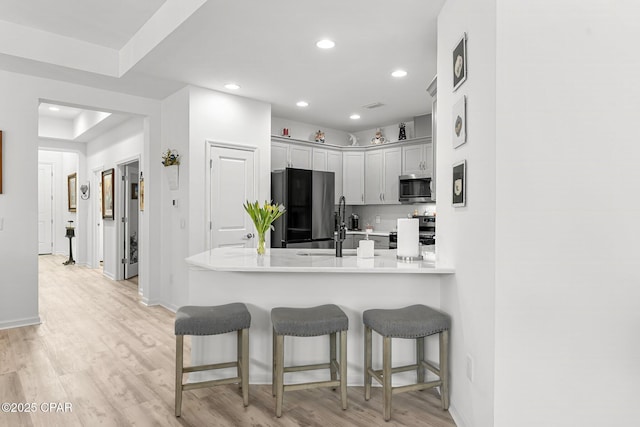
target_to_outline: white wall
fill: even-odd
[[[0,218],[4,218],[4,227],[0,234],[0,270],[2,274],[0,281],[0,328],[4,328],[39,322],[38,309],[38,261],[37,210],[38,112],[39,99],[46,99],[69,104],[94,106],[108,111],[121,111],[146,116],[143,164],[145,175],[151,182],[146,188],[147,206],[158,209],[160,195],[159,189],[152,184],[159,174],[159,166],[154,166],[147,162],[153,148],[154,156],[159,156],[160,126],[160,113],[159,102],[153,100],[61,82],[0,71],[0,127],[3,131],[3,193],[0,197]],[[142,254],[151,259],[159,259],[159,222],[151,215],[143,225],[148,247],[143,249]],[[141,276],[142,285],[159,283],[159,273],[149,268],[148,258],[146,270]],[[155,291],[152,285],[145,289],[145,299],[153,299]],[[86,180],[85,171],[79,169],[79,182]]]
[[[100,167],[104,170],[115,168],[115,180],[114,219],[110,220],[106,219],[102,221],[103,226],[104,258],[103,271],[106,276],[113,279],[117,278],[120,266],[117,249],[118,236],[117,235],[119,218],[123,216],[122,194],[120,192],[120,188],[117,165],[141,156],[143,151],[144,141],[143,118],[133,118],[93,140],[87,144],[87,169],[88,173]],[[87,233],[88,249],[93,255],[94,246],[92,237],[93,233]]]
[[[283,118],[273,117],[271,120],[271,133],[274,135],[282,135],[282,129],[285,128],[289,129],[289,134],[291,138],[314,142],[315,140],[315,135],[318,130],[322,130],[325,134],[325,143],[335,145],[350,145],[349,140],[349,134],[344,131],[330,128],[310,123],[305,123]]]
[[[189,254],[188,248],[189,236],[188,232],[193,226],[188,222],[190,208],[189,203],[189,193],[191,185],[189,174],[191,165],[189,151],[189,93],[189,88],[184,88],[162,101],[162,114],[165,119],[162,124],[163,143],[162,152],[170,148],[178,150],[181,157],[181,163],[179,167],[179,190],[169,190],[166,172],[161,164],[161,185],[163,197],[161,204],[162,226],[163,231],[161,240],[162,250],[162,261],[159,267],[162,272],[161,295],[160,299],[165,306],[174,310],[188,302],[187,272],[183,261]],[[186,229],[181,228],[180,220],[185,220]],[[172,206],[172,200],[178,200],[178,207]],[[161,156],[154,161],[161,163]],[[202,165],[205,160],[199,159]],[[204,188],[203,182],[200,188]]]
[[[184,259],[189,256],[205,250],[206,237],[209,232],[206,216],[205,195],[205,181],[208,168],[206,162],[207,154],[205,148],[208,141],[257,146],[257,160],[259,167],[257,198],[261,200],[270,198],[270,155],[271,109],[269,104],[205,89],[193,87],[187,87],[164,100],[162,104],[163,122],[163,151],[168,148],[177,149],[181,155],[179,174],[179,190],[169,190],[165,175],[161,179],[163,196],[162,205],[162,304],[172,309],[188,303],[188,292],[189,270]],[[178,200],[178,207],[172,207],[171,200]]]
[[[496,336],[495,426],[636,426],[640,417],[640,333],[640,244],[640,199],[638,195],[640,149],[635,127],[640,109],[640,86],[636,81],[640,68],[634,45],[640,37],[640,4],[630,1],[610,2],[594,0],[539,1],[535,2],[498,2],[497,16],[497,94]],[[477,50],[475,36],[469,51]],[[477,63],[468,61],[474,74]]]
[[[451,333],[451,411],[460,426],[493,427],[494,349],[494,316],[495,252],[496,142],[495,105],[496,13],[495,0],[448,0],[441,11],[438,21],[438,58],[437,195],[437,257],[455,265],[456,275],[442,278],[442,309],[451,314],[453,319]],[[468,33],[468,80],[454,93],[452,89],[452,51],[464,32]],[[452,149],[452,107],[463,95],[467,95],[468,143],[456,149]],[[451,207],[452,187],[452,163],[467,159],[467,206],[460,208]],[[472,382],[466,376],[466,355],[472,356],[474,363],[474,377]],[[529,384],[519,382],[510,392],[515,395]],[[554,385],[550,383],[546,393],[553,395]],[[517,421],[510,426],[521,426]]]
[[[381,129],[386,142],[397,142],[399,137],[399,123],[392,124],[353,133],[358,138],[358,145],[363,146],[372,145],[371,138],[375,138],[377,129]],[[414,123],[411,119],[410,121],[405,121],[405,134],[407,139],[415,138]],[[427,102],[426,97],[425,99],[425,105]]]

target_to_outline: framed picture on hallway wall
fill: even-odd
[[[76,212],[77,206],[77,173],[72,174],[68,175],[68,212]]]
[[[102,171],[102,219],[114,219],[114,168],[108,170]]]

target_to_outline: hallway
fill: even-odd
[[[64,256],[39,256],[40,312],[43,324],[0,331],[0,402],[23,402],[36,403],[38,409],[32,413],[0,413],[0,426],[92,426],[96,425],[227,426],[259,425],[264,426],[346,426],[392,425],[397,426],[454,426],[449,414],[440,410],[438,396],[431,392],[408,393],[394,399],[393,420],[384,424],[381,413],[382,406],[380,388],[374,390],[371,402],[364,401],[361,387],[349,387],[349,409],[343,412],[339,407],[337,395],[330,390],[312,390],[288,393],[285,397],[285,410],[281,419],[275,418],[270,385],[251,385],[250,407],[243,409],[237,385],[185,392],[181,419],[173,416],[175,343],[173,332],[174,314],[161,307],[147,307],[139,303],[136,283],[127,281],[115,282],[103,277],[100,271],[78,266],[63,267]],[[70,403],[71,411],[47,414],[41,410],[41,403]],[[187,339],[185,360],[189,360]]]

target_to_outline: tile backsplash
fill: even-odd
[[[368,224],[373,225],[375,231],[387,232],[395,230],[397,225],[397,219],[413,215],[416,210],[420,214],[426,213],[430,215],[435,213],[436,206],[434,202],[429,204],[393,205],[378,205],[358,206],[356,205],[347,207],[347,215],[354,213],[358,214],[360,218],[360,222],[362,230]],[[376,217],[379,217],[380,222],[376,224]]]

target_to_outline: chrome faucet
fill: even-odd
[[[346,211],[346,200],[344,196],[341,196],[338,206],[338,212],[336,212],[335,231],[335,241],[336,257],[342,257],[343,242],[346,238],[345,209]]]

